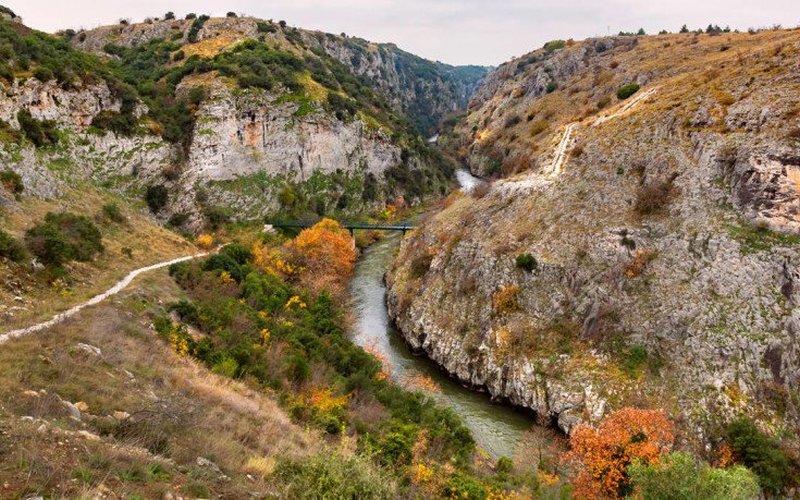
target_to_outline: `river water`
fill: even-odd
[[[413,354],[399,334],[390,323],[385,303],[386,290],[383,284],[383,276],[395,255],[401,236],[391,235],[367,248],[358,261],[351,287],[354,314],[356,319],[352,335],[353,340],[360,345],[381,354],[385,361],[385,367],[394,380],[402,384],[411,383],[424,377],[434,381],[438,389],[430,392],[431,396],[460,415],[473,434],[478,446],[496,458],[502,456],[513,457],[522,433],[534,424],[532,417],[500,404],[493,403],[488,394],[474,391],[462,386],[426,357]],[[457,174],[463,190],[470,190],[481,181],[462,170]]]

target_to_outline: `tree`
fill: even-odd
[[[354,242],[348,231],[337,222],[326,218],[310,228],[303,230],[295,239],[288,243],[287,248],[292,262],[299,270],[298,274],[301,283],[314,293],[319,293],[326,289],[335,296],[343,293],[346,281],[354,269],[354,264],[357,256]]]
[[[168,191],[166,187],[162,185],[151,185],[146,188],[145,199],[152,213],[157,213],[167,204],[168,198]]]
[[[688,499],[725,500],[749,500],[759,498],[760,491],[757,477],[749,470],[741,465],[725,469],[714,468],[703,462],[696,461],[689,453],[675,452],[662,457],[657,463],[635,463],[627,469],[635,492],[635,498],[643,498],[651,500]]]
[[[230,11],[228,13],[227,11],[226,17],[231,18],[236,18],[237,16],[236,12]]]
[[[682,33],[688,33],[689,31],[689,30],[686,24],[683,24],[679,32]]]
[[[643,36],[647,34],[643,28],[640,28],[637,33],[638,36]]]
[[[175,19],[175,15],[174,12],[170,11],[164,15],[164,19],[167,20],[171,20]]]
[[[72,260],[81,261],[89,261],[98,253],[104,251],[100,232],[89,218],[65,212],[63,213],[48,213],[43,221],[27,231],[25,237],[25,242],[30,252],[41,260],[44,264],[58,267],[64,263]]]
[[[727,440],[740,460],[758,476],[762,488],[771,492],[780,492],[789,478],[789,460],[776,442],[757,428],[753,421],[747,418],[742,418],[731,423],[727,430]]]
[[[575,474],[574,482],[576,497],[595,498],[602,496],[616,498],[632,493],[627,467],[636,460],[645,465],[656,461],[671,449],[674,439],[672,425],[662,411],[624,408],[605,418],[597,429],[581,423],[573,431],[570,438],[570,450],[566,455],[567,462],[574,466]]]

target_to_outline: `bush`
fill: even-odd
[[[49,68],[45,67],[37,67],[33,72],[33,76],[38,80],[43,83],[47,82],[54,79],[54,74]]]
[[[0,185],[8,191],[15,195],[22,193],[24,189],[24,186],[20,175],[11,170],[0,171]]]
[[[521,290],[519,286],[515,285],[510,285],[501,288],[493,294],[492,300],[493,312],[494,316],[499,316],[518,311],[520,307],[518,300]]]
[[[649,215],[661,211],[669,203],[675,177],[673,176],[666,179],[653,181],[648,184],[641,187],[637,194],[634,208],[637,213],[641,215]]]
[[[509,128],[513,127],[521,122],[521,120],[520,116],[515,114],[516,115],[509,116],[505,121],[505,125],[504,123],[505,128]]]
[[[152,213],[156,214],[167,204],[168,198],[168,191],[166,187],[162,185],[149,185],[145,194],[145,200]]]
[[[237,16],[236,12],[230,11],[228,13],[227,11],[226,17],[231,18],[236,18]]]
[[[260,33],[272,33],[277,32],[277,28],[271,23],[259,21],[258,23],[257,21],[257,31]]]
[[[17,114],[17,118],[21,129],[25,136],[37,147],[53,144],[57,143],[59,139],[54,122],[47,120],[41,121],[33,118],[29,110],[25,109],[21,109]]]
[[[781,491],[789,478],[789,460],[775,441],[759,430],[750,418],[741,418],[731,423],[727,429],[727,440],[740,460],[758,476],[761,487],[765,490],[775,493]]]
[[[26,256],[26,252],[24,246],[21,244],[13,237],[4,231],[0,230],[0,257],[3,257],[15,262],[21,262]]]
[[[191,43],[197,42],[197,36],[199,32],[202,28],[206,21],[210,19],[208,15],[202,15],[195,18],[190,28],[187,36],[187,40]],[[186,19],[189,19],[188,15]]]
[[[385,477],[365,460],[358,456],[348,458],[335,453],[322,453],[299,460],[288,460],[280,462],[275,470],[275,477],[286,485],[285,492],[288,498],[329,498],[352,499],[381,499],[394,497],[390,479]]]
[[[112,202],[103,205],[102,210],[102,215],[107,219],[113,222],[118,223],[125,223],[127,219],[117,204]]]
[[[541,119],[534,122],[531,126],[530,130],[531,136],[536,136],[545,131],[549,126],[549,125],[546,119]]]
[[[517,256],[515,262],[517,267],[526,271],[530,272],[537,268],[538,263],[536,259],[529,253],[525,253]]]
[[[623,100],[627,99],[638,91],[641,87],[636,83],[630,83],[619,88],[616,94],[619,100]]]
[[[655,500],[686,499],[731,500],[747,500],[759,498],[760,491],[757,477],[745,467],[737,466],[726,469],[718,469],[697,461],[689,453],[675,452],[662,457],[657,463],[635,463],[627,469],[636,493],[635,498],[643,498]]]
[[[560,49],[564,48],[566,46],[566,42],[563,40],[552,40],[544,44],[544,49],[549,53],[554,51]]]
[[[28,250],[46,265],[58,267],[69,261],[89,261],[98,253],[103,252],[102,237],[100,231],[87,217],[65,212],[61,213],[47,213],[44,222],[38,224],[26,232],[25,241]]]

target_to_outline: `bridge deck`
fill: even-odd
[[[374,224],[355,222],[341,222],[341,226],[351,231],[356,230],[372,230],[395,231],[407,232],[413,230],[415,226],[411,224]],[[277,228],[310,228],[318,222],[290,221],[267,221],[267,224]]]

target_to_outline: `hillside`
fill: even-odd
[[[395,112],[408,118],[421,133],[432,134],[447,115],[465,109],[468,101],[479,82],[488,72],[488,68],[477,66],[453,66],[424,59],[402,50],[392,43],[374,43],[360,38],[314,31],[288,26],[283,21],[277,22],[248,17],[226,17],[199,22],[195,19],[151,19],[139,24],[119,24],[76,33],[71,40],[76,47],[102,55],[109,43],[129,48],[139,46],[157,39],[168,39],[188,46],[185,51],[188,57],[194,54],[213,56],[244,40],[258,39],[298,54],[311,53],[322,58],[332,57],[354,74],[363,77],[358,83],[372,89],[387,101]]]
[[[135,199],[146,199],[152,212],[175,228],[192,232],[227,221],[261,217],[278,213],[296,217],[327,214],[356,214],[374,210],[399,197],[409,204],[444,192],[451,182],[453,165],[425,143],[403,113],[406,108],[421,108],[427,118],[456,109],[478,74],[446,80],[436,70],[429,81],[416,86],[420,96],[397,94],[406,67],[392,59],[386,49],[373,49],[389,58],[375,63],[382,68],[398,67],[379,85],[366,76],[367,66],[356,71],[328,54],[319,40],[338,40],[338,46],[365,48],[349,39],[308,32],[249,18],[199,18],[107,27],[82,33],[65,32],[58,38],[33,31],[13,20],[0,21],[5,49],[14,55],[1,67],[7,92],[0,98],[4,166],[22,176],[30,194],[49,196],[74,179],[85,180]],[[439,68],[403,52],[404,61]],[[69,41],[95,54],[71,48]],[[338,56],[356,60],[347,51]]]
[[[566,431],[626,406],[664,409],[679,424],[684,445],[706,453],[722,442],[726,424],[742,415],[751,417],[777,437],[796,459],[800,448],[800,417],[797,270],[800,263],[797,208],[800,197],[796,181],[800,160],[800,30],[750,33],[681,34],[550,42],[545,47],[498,67],[477,90],[466,115],[444,141],[478,174],[503,178],[469,196],[453,196],[445,208],[404,241],[395,266],[388,275],[390,311],[407,340],[466,383],[486,387],[493,396],[533,410]]]

